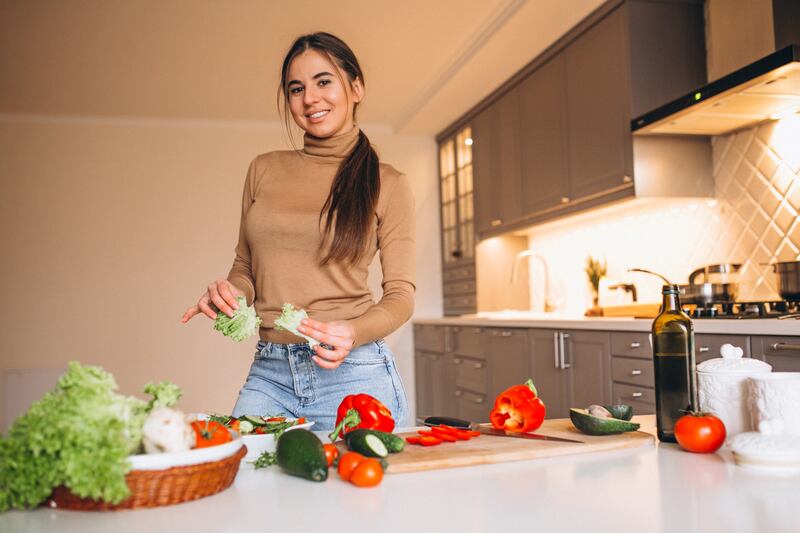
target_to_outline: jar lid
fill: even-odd
[[[783,475],[797,473],[800,468],[800,436],[796,435],[780,433],[776,434],[766,434],[759,432],[748,432],[735,435],[729,442],[735,461],[739,466],[767,471],[772,471]]]
[[[697,365],[697,372],[721,374],[741,374],[768,373],[772,371],[771,365],[757,359],[743,357],[743,349],[729,344],[723,344],[720,349],[721,358],[717,358],[705,361]]]

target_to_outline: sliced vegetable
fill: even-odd
[[[596,436],[615,434],[638,430],[641,424],[614,418],[603,418],[591,415],[587,410],[582,409],[570,408],[570,419],[577,429],[586,434]]]
[[[419,437],[419,444],[423,446],[432,446],[440,444],[444,441],[436,437],[432,436],[425,435]]]
[[[389,410],[382,402],[365,393],[345,396],[337,410],[336,428],[329,436],[331,441],[335,441],[342,434],[358,428],[373,429],[390,433],[394,430],[395,423]]]
[[[420,440],[420,437],[416,436],[409,436],[405,438],[405,441],[410,444],[419,444]]]
[[[538,396],[533,382],[530,378],[525,384],[512,386],[504,391],[496,398],[494,406],[490,414],[490,420],[494,428],[512,432],[526,432],[533,431],[539,428],[543,422],[546,410],[544,404]]]
[[[357,429],[346,434],[344,438],[346,444],[349,449],[368,457],[377,457],[382,458],[387,456],[389,452],[386,446],[380,438],[364,429]]]

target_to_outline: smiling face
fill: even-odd
[[[309,49],[293,58],[288,68],[286,90],[289,110],[296,124],[306,132],[315,137],[324,138],[349,131],[354,125],[354,107],[363,97],[363,85],[360,79],[351,81],[346,74],[325,55],[313,49]]]

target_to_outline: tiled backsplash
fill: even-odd
[[[591,304],[591,292],[583,269],[587,256],[604,257],[608,263],[608,277],[620,281],[634,282],[639,289],[640,301],[660,301],[660,281],[649,276],[626,273],[629,267],[643,267],[660,273],[677,283],[686,283],[689,272],[704,265],[725,262],[738,262],[743,264],[740,279],[740,299],[778,299],[778,292],[769,261],[800,259],[800,176],[800,115],[794,114],[786,118],[712,139],[716,200],[686,199],[639,200],[605,208],[533,228],[529,234],[529,247],[546,257],[550,265],[551,291],[558,303],[560,312],[581,313]],[[537,264],[531,263],[531,309],[542,310],[542,275]]]

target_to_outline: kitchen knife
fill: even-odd
[[[456,418],[433,416],[424,419],[423,424],[427,426],[436,426],[442,424],[462,429],[468,429],[488,435],[510,437],[554,441],[576,443],[584,443],[581,441],[532,433],[512,432],[497,429],[488,424],[479,424]]]

